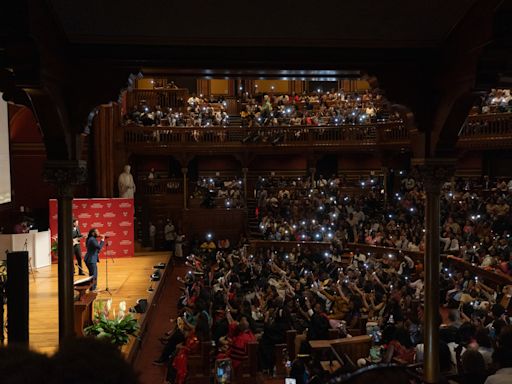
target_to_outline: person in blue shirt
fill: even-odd
[[[86,243],[86,248],[87,250],[85,255],[84,260],[89,272],[89,276],[94,276],[93,284],[91,287],[91,291],[95,291],[97,287],[97,281],[98,273],[97,264],[99,261],[99,253],[102,248],[104,244],[104,236],[100,234],[97,228],[93,228],[89,231]]]

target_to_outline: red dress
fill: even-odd
[[[189,354],[197,352],[200,343],[198,339],[192,330],[187,337],[184,346],[180,348],[173,362],[173,366],[176,371],[176,384],[184,384],[188,372],[188,368],[187,363]]]

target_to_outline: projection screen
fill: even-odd
[[[0,94],[0,204],[8,203],[11,202],[11,170],[10,165],[9,142],[8,112],[7,103],[3,100],[1,91]]]

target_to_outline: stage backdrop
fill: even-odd
[[[98,228],[101,234],[109,236],[108,243],[108,255],[115,257],[131,257],[134,253],[134,228],[133,224],[134,216],[134,203],[132,198],[96,198],[94,199],[73,199],[73,217],[78,218],[81,233],[86,237],[89,230],[94,227]],[[50,221],[50,228],[53,240],[58,232],[58,220],[57,200],[51,199],[49,203]],[[84,257],[86,251],[85,239],[81,241],[82,253]],[[104,248],[100,254],[100,257],[105,255]]]

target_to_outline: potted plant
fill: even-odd
[[[52,236],[51,237],[51,257],[52,263],[56,263],[58,260],[58,236],[56,235]]]
[[[85,335],[110,340],[111,343],[119,347],[127,344],[131,335],[135,335],[139,328],[137,321],[130,313],[126,314],[126,303],[122,301],[119,305],[119,310],[117,316],[114,314],[111,318],[109,315],[111,300],[108,300],[105,304],[103,311],[98,311],[92,325],[84,329]]]

